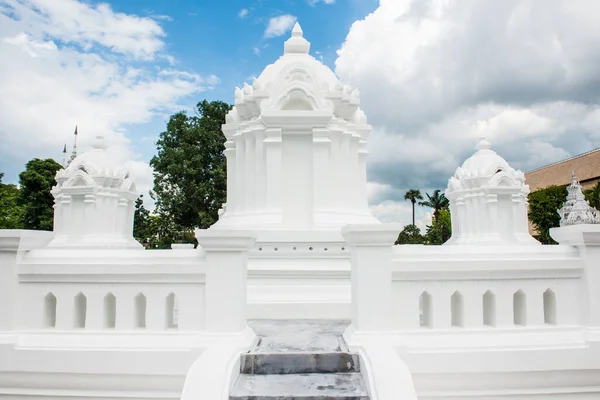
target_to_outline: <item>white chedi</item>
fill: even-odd
[[[289,39],[284,43],[284,54],[274,63],[266,67],[252,85],[247,84],[235,90],[235,105],[227,115],[222,129],[226,138],[227,176],[227,203],[219,220],[213,227],[218,229],[247,228],[263,230],[337,230],[349,223],[379,223],[371,214],[367,203],[366,176],[367,138],[371,129],[364,114],[359,107],[359,91],[341,82],[330,69],[309,54],[310,44],[304,37],[300,26],[296,24]]]
[[[560,226],[564,226],[582,224],[596,224],[600,223],[600,215],[599,211],[591,207],[585,199],[580,183],[578,182],[574,171],[573,170],[571,183],[567,188],[568,193],[566,201],[563,206],[558,212],[561,218],[560,222]]]
[[[102,136],[97,136],[92,145],[93,149],[74,158],[65,169],[59,170],[56,175],[57,185],[51,190],[55,199],[54,222],[54,239],[50,242],[49,247],[73,248],[138,248],[142,247],[133,237],[134,202],[138,195],[135,184],[128,169],[116,161],[105,151],[107,146]]]
[[[526,185],[523,172],[513,169],[504,159],[491,149],[491,143],[483,137],[477,145],[475,154],[466,160],[450,179],[446,191],[446,195],[450,202],[452,225],[452,238],[445,244],[492,245],[519,245],[540,244],[528,233],[527,198],[530,188]]]

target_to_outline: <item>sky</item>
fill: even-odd
[[[152,172],[148,162],[155,153],[155,142],[172,112],[193,110],[195,104],[203,99],[233,102],[234,87],[249,81],[278,58],[296,20],[311,43],[311,54],[331,68],[341,80],[360,89],[362,106],[373,129],[369,141],[368,181],[369,202],[375,215],[385,222],[411,222],[411,206],[402,196],[411,187],[426,192],[446,188],[447,180],[473,151],[478,138],[484,135],[513,167],[527,171],[600,146],[600,4],[597,0],[309,0],[111,0],[106,2],[69,0],[0,0],[0,171],[5,173],[4,182],[16,182],[28,159],[51,157],[61,162],[64,143],[71,150],[74,126],[78,126],[78,149],[86,150],[96,135],[106,136],[112,152],[130,167],[141,193],[152,188]],[[430,217],[426,208],[417,208],[418,225],[423,226]]]

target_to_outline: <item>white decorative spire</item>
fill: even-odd
[[[287,40],[284,44],[284,54],[308,54],[310,48],[310,44],[303,36],[303,32],[298,22],[296,22],[292,30],[291,38]]]
[[[77,139],[78,131],[77,125],[76,125],[74,133],[74,143],[71,156],[69,163],[74,160],[77,156],[76,139]]]
[[[66,156],[67,152],[66,143],[64,144],[63,153],[63,160],[62,164],[63,168],[65,168],[67,164],[66,163]]]
[[[485,136],[482,136],[476,146],[475,145],[476,150],[487,150],[491,148],[491,143],[487,140]]]
[[[573,170],[571,183],[567,188],[568,193],[567,200],[558,212],[561,217],[560,225],[564,226],[582,224],[596,224],[600,223],[600,213],[595,209],[589,206],[582,192],[582,188],[576,178],[575,172]]]

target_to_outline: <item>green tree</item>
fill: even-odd
[[[143,195],[141,195],[136,199],[135,203],[134,220],[133,235],[135,239],[146,247],[148,247],[150,239],[153,234],[151,230],[150,212],[144,207]]]
[[[597,182],[596,182],[595,186],[590,189],[588,189],[583,192],[585,196],[585,198],[588,202],[590,206],[596,209],[600,209],[600,181],[599,181]]]
[[[397,239],[394,244],[398,245],[405,244],[422,244],[425,242],[425,238],[421,234],[420,229],[416,225],[412,224],[407,224],[399,234]]]
[[[172,115],[168,121],[166,130],[161,133],[157,142],[157,155],[151,159],[150,164],[154,169],[154,187],[152,195],[156,202],[157,215],[171,218],[173,223],[184,231],[182,235],[192,235],[193,228],[207,228],[218,220],[218,211],[226,199],[226,160],[223,152],[225,139],[220,126],[225,123],[226,113],[231,109],[230,105],[220,101],[209,102],[205,100],[197,104],[197,116],[189,116],[182,112]],[[164,227],[165,220],[159,216],[160,224]]]
[[[432,224],[427,226],[425,235],[426,239],[426,243],[432,245],[440,245],[446,242],[450,238],[452,234],[451,221],[451,216],[450,211],[446,208],[444,208],[439,210],[437,217],[432,217]]]
[[[433,218],[437,220],[440,210],[449,208],[449,201],[443,193],[442,194],[440,189],[436,189],[431,196],[426,192],[427,200],[420,202],[419,201],[419,205],[429,207],[433,209]]]
[[[412,225],[415,226],[415,205],[417,201],[418,200],[422,200],[423,198],[422,193],[421,195],[420,190],[416,189],[411,189],[406,192],[404,196],[404,201],[409,200],[411,201],[412,209]]]
[[[56,172],[63,167],[52,159],[41,159],[35,158],[28,162],[24,171],[19,175],[20,189],[20,203],[23,207],[22,222],[23,228],[27,229],[42,230],[53,230],[54,203],[54,199],[51,193],[51,189],[56,183],[55,178]]]
[[[539,235],[538,240],[544,244],[557,244],[551,237],[549,233],[550,228],[557,227],[560,225],[560,216],[557,211],[560,209],[566,200],[567,192],[566,186],[558,186],[554,185],[546,188],[540,189],[530,193],[528,197],[529,207],[528,215],[529,219],[536,229]]]
[[[22,221],[23,207],[19,204],[20,192],[17,186],[13,184],[6,184],[2,183],[2,179],[5,173],[0,173],[0,229],[22,229]]]

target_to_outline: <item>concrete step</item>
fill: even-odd
[[[359,355],[346,352],[329,352],[317,353],[295,352],[283,352],[279,353],[253,353],[241,354],[240,372],[244,374],[291,374],[314,373],[337,373],[360,372]]]
[[[319,373],[315,374],[289,374],[267,375],[256,375],[240,374],[229,396],[230,400],[292,400],[296,399],[307,400],[370,400],[367,390],[359,373]]]

